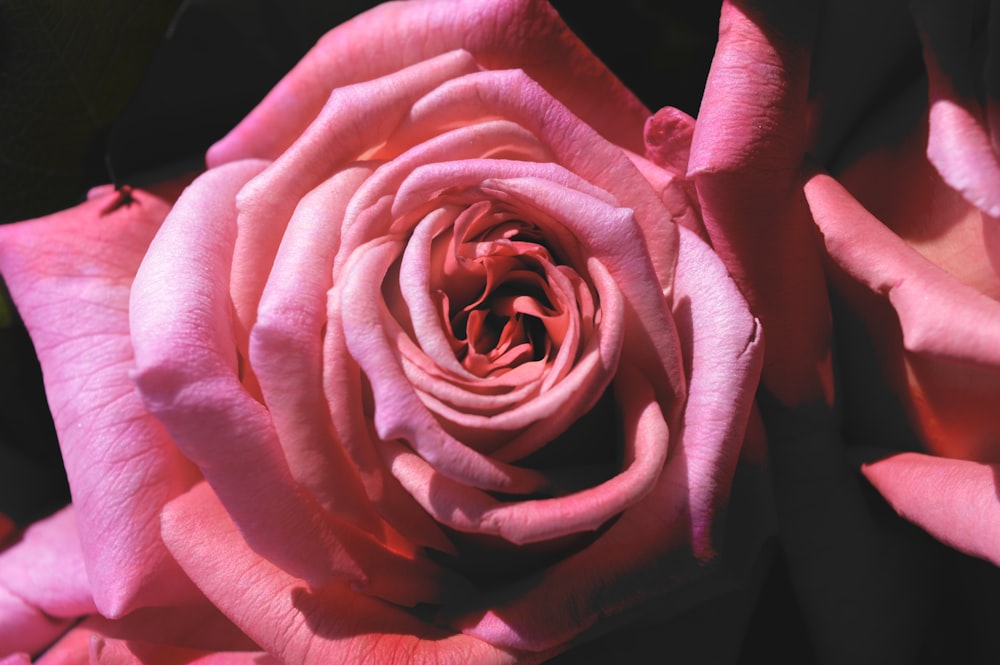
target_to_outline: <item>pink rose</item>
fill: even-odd
[[[36,344],[73,494],[73,508],[34,528],[64,539],[78,532],[79,551],[66,550],[39,582],[14,591],[27,607],[59,619],[94,613],[55,649],[73,650],[93,631],[97,658],[142,658],[167,644],[175,655],[262,650],[282,661],[538,662],[613,617],[668,595],[713,571],[730,487],[742,446],[761,360],[759,328],[723,265],[707,244],[685,175],[693,120],[668,108],[644,126],[650,114],[542,2],[429,1],[382,5],[329,32],[244,121],[209,151],[206,173],[127,194],[100,187],[79,207],[0,230],[0,268]],[[28,572],[45,541],[0,553],[0,571]],[[3,651],[38,649],[52,636],[28,617],[32,641],[0,641]],[[54,588],[78,601],[59,604],[36,590]],[[61,569],[78,573],[56,584]]]
[[[867,119],[849,138],[837,163],[837,180],[817,175],[805,188],[831,264],[831,277],[838,292],[862,321],[878,353],[884,375],[900,399],[924,451],[900,453],[864,466],[863,473],[901,514],[949,545],[1000,565],[1000,502],[997,497],[1000,445],[1000,308],[1000,185],[997,96],[984,55],[997,49],[997,36],[981,29],[977,11],[987,12],[986,2],[947,6],[929,2],[913,2],[912,13],[922,45],[925,73]],[[991,21],[996,24],[1000,16],[993,7]]]
[[[996,477],[1000,349],[995,212],[991,212],[1000,182],[996,179],[995,94],[989,87],[988,63],[996,54],[987,47],[986,8],[956,11],[954,3],[913,3],[924,38],[932,105],[927,111],[927,94],[885,107],[903,76],[919,68],[920,45],[905,3],[825,3],[794,0],[727,0],[723,5],[719,42],[695,130],[689,167],[712,241],[761,319],[766,341],[761,404],[774,483],[779,537],[802,618],[821,658],[830,662],[912,662],[924,646],[934,605],[942,600],[942,564],[959,558],[898,518],[871,489],[870,480],[896,510],[951,546],[997,563],[1000,519]],[[924,454],[908,452],[907,426],[895,430],[892,409],[869,398],[878,392],[879,378],[856,372],[881,362],[908,408]],[[854,316],[863,318],[876,344],[873,354],[849,334]],[[873,464],[859,464],[865,445],[881,446],[880,455],[900,453]],[[975,570],[996,582],[996,569],[981,565]],[[974,25],[985,26],[969,50]],[[826,166],[836,175],[817,174]]]

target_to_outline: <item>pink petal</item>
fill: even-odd
[[[233,251],[231,291],[238,322],[237,337],[245,353],[245,340],[255,320],[258,303],[272,263],[294,208],[305,194],[352,162],[363,158],[364,153],[381,144],[406,115],[415,100],[444,81],[475,70],[475,64],[466,52],[454,51],[368,83],[337,89],[330,96],[320,115],[275,162],[241,190],[237,204],[239,232]],[[278,134],[277,128],[286,126],[282,121],[267,130],[269,134]]]
[[[831,261],[849,279],[868,289],[869,300],[854,302],[881,345],[882,358],[928,447],[946,455],[994,462],[1000,455],[996,443],[1000,425],[995,411],[1000,395],[1000,303],[949,275],[916,252],[859,204],[835,179],[819,174],[807,181],[805,192]],[[891,306],[896,322],[886,322],[870,302],[871,296]],[[851,296],[850,285],[843,291]]]
[[[441,590],[439,571],[429,562],[386,550],[373,536],[327,512],[293,480],[268,411],[241,384],[228,289],[229,263],[237,232],[235,198],[240,188],[264,166],[260,161],[235,162],[210,171],[194,182],[177,202],[149,250],[135,281],[130,306],[132,337],[136,355],[136,385],[147,408],[163,423],[180,449],[199,466],[257,552],[319,585],[338,579],[366,584],[368,568],[394,570],[400,578],[372,580],[371,593],[387,594],[404,605],[431,599]]]
[[[160,507],[199,478],[196,470],[179,454],[158,422],[148,414],[135,394],[129,374],[133,367],[133,354],[129,336],[128,301],[132,279],[150,241],[180,190],[190,177],[158,185],[151,192],[132,190],[132,203],[124,204],[119,193],[108,187],[93,191],[87,203],[37,220],[0,228],[0,268],[35,344],[43,368],[48,399],[54,417],[74,499],[82,544],[98,607],[109,616],[118,616],[138,606],[184,598],[192,589],[164,549],[155,525]]]
[[[207,652],[168,645],[144,642],[107,639],[102,638],[94,641],[92,665],[279,665],[279,661],[262,652]]]
[[[830,317],[825,283],[808,214],[800,193],[801,168],[807,147],[809,47],[816,20],[815,2],[745,2],[733,0],[723,3],[719,40],[695,129],[689,168],[699,195],[705,223],[712,242],[762,322],[768,338],[768,356],[765,361],[764,380],[770,391],[788,405],[832,396],[830,361]]]
[[[181,565],[216,605],[268,652],[284,662],[308,664],[353,663],[367,658],[377,662],[438,663],[488,663],[541,662],[535,658],[519,659],[517,655],[463,635],[453,635],[425,623],[398,608],[336,584],[312,591],[293,576],[257,556],[246,544],[220,504],[209,494],[200,493],[183,496],[168,507],[163,522],[164,538]]]
[[[31,660],[27,653],[19,652],[21,653],[13,653],[0,658],[0,665],[31,665]]]
[[[838,180],[870,212],[924,257],[965,283],[996,299],[1000,299],[1000,226],[945,182],[926,156],[927,120],[923,86],[916,85],[878,114],[873,114],[848,150],[860,156],[837,173]]]
[[[28,527],[20,539],[0,554],[0,654],[15,651],[36,652],[47,646],[78,617],[96,612],[90,584],[85,568],[72,507],[68,507]]]
[[[1000,475],[1000,465],[990,465],[913,453],[900,453],[861,467],[863,474],[903,517],[917,524],[940,541],[964,553],[985,559],[1000,567],[1000,499],[998,495],[998,479]]]
[[[995,122],[996,87],[989,80],[997,73],[986,69],[972,56],[972,36],[976,21],[975,2],[955,3],[946,8],[937,2],[913,1],[911,6],[924,49],[924,59],[928,71],[930,111],[927,155],[948,184],[963,194],[968,201],[994,218],[1000,217],[1000,157],[991,134],[991,122]],[[1000,20],[996,16],[1000,9],[992,2],[988,49],[996,49],[1000,37]],[[988,106],[984,109],[976,96],[979,76],[987,81]]]
[[[381,5],[330,31],[239,126],[209,151],[209,165],[249,156],[274,158],[285,151],[319,113],[332,90],[358,82],[373,79],[458,48],[468,50],[480,65],[489,69],[521,68],[606,138],[639,154],[642,149],[641,127],[649,112],[566,26],[548,3],[535,0],[498,1],[466,0],[459,2],[433,0],[424,2]]]
[[[581,552],[559,562],[515,589],[506,589],[492,606],[487,598],[461,616],[450,607],[447,611],[454,625],[491,643],[535,651],[561,644],[596,624],[600,619],[658,597],[674,594],[672,602],[684,604],[684,588],[693,586],[708,570],[704,565],[714,554],[718,514],[725,504],[750,413],[762,357],[760,329],[718,257],[692,233],[682,229],[678,269],[676,317],[685,341],[685,363],[690,371],[689,394],[682,431],[671,433],[671,455],[653,491],[623,514],[599,539]]]

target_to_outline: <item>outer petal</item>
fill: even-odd
[[[434,599],[445,588],[440,570],[422,559],[384,549],[374,536],[324,510],[292,477],[267,410],[242,386],[229,295],[229,262],[236,239],[236,192],[266,165],[255,160],[228,164],[205,173],[181,196],[149,251],[136,278],[129,309],[137,369],[135,381],[146,407],[160,419],[183,452],[199,466],[256,551],[318,585],[338,579],[369,585],[371,592],[404,604]],[[369,579],[368,570],[379,571]]]
[[[768,355],[765,361],[764,382],[784,402],[790,404],[831,396],[829,360],[830,315],[823,276],[806,207],[800,192],[801,168],[807,145],[809,44],[815,24],[815,3],[779,0],[772,2],[734,1],[724,3],[718,44],[694,134],[688,175],[694,178],[707,228],[713,244],[762,321],[768,340]]]
[[[911,418],[926,444],[938,454],[990,462],[1000,459],[997,443],[1000,428],[995,409],[1000,400],[1000,303],[967,286],[925,259],[866,211],[836,180],[824,174],[809,179],[805,191],[831,260],[839,273],[838,285],[866,320],[870,332],[877,340],[885,368],[909,407]]]
[[[927,154],[944,179],[971,203],[993,217],[1000,217],[1000,153],[996,135],[991,135],[989,111],[996,111],[998,85],[986,77],[986,108],[978,100],[979,76],[996,77],[996,72],[977,65],[972,55],[974,30],[976,21],[976,3],[967,1],[945,4],[922,0],[913,0],[911,7],[924,47],[924,57],[928,72],[930,111]],[[990,33],[986,36],[991,43],[986,47],[995,50],[1000,39],[1000,4],[990,2]]]
[[[485,69],[520,68],[609,140],[637,153],[642,153],[641,127],[649,112],[582,43],[561,20],[549,4],[541,0],[460,0],[434,0],[418,3],[392,2],[382,4],[329,32],[242,123],[208,152],[209,166],[249,156],[275,158],[295,140],[319,112],[333,89],[376,78],[454,49],[467,49]]]
[[[600,618],[632,607],[668,592],[676,592],[705,573],[702,563],[714,555],[713,520],[726,501],[749,416],[762,358],[760,328],[716,255],[692,233],[682,229],[675,315],[683,334],[685,361],[689,368],[689,395],[681,433],[673,433],[671,456],[653,492],[622,515],[594,544],[513,589],[505,589],[501,598],[486,599],[478,608],[453,619],[455,625],[494,644],[524,649],[538,650],[562,644],[597,623]]]
[[[199,474],[175,449],[161,426],[144,408],[135,394],[129,374],[133,367],[128,318],[128,300],[132,279],[149,243],[188,177],[159,185],[149,192],[134,190],[129,204],[109,187],[93,191],[90,200],[74,208],[44,218],[0,228],[0,268],[33,339],[44,371],[46,391],[58,432],[75,505],[83,548],[99,609],[108,616],[120,615],[135,607],[184,597],[191,589],[162,546],[156,524],[161,506],[195,482]]]
[[[262,652],[208,652],[145,642],[104,639],[95,640],[91,649],[93,665],[276,665],[280,665],[276,659]]]
[[[912,453],[901,453],[861,467],[864,475],[903,517],[917,524],[944,543],[962,552],[988,560],[1000,567],[1000,466]]]
[[[465,635],[452,635],[419,620],[407,612],[337,584],[311,591],[299,580],[255,555],[212,494],[202,487],[170,504],[164,516],[163,531],[172,553],[212,601],[271,654],[288,663],[335,665],[362,662],[421,664],[474,663],[492,664],[540,662],[540,658],[525,658]]]
[[[30,526],[19,541],[0,553],[0,653],[6,654],[14,651],[37,652],[48,645],[78,617],[96,611],[81,551],[73,509],[66,508],[52,516]]]

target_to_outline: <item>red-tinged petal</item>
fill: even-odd
[[[214,604],[268,652],[283,662],[324,665],[348,664],[368,660],[381,663],[433,664],[538,662],[542,659],[525,658],[464,635],[451,635],[420,620],[401,609],[336,584],[311,591],[303,582],[257,556],[248,546],[220,504],[208,493],[190,493],[169,504],[164,514],[163,533],[172,553]]]
[[[687,174],[696,121],[690,116],[679,109],[672,107],[666,107],[659,110],[646,121],[644,128],[645,154],[652,161],[661,167],[675,173],[682,175]]]
[[[1000,465],[990,465],[913,453],[902,453],[862,466],[862,472],[902,517],[917,524],[943,543],[967,554],[988,560],[1000,567],[1000,499],[998,495],[998,480],[1000,476]]]
[[[927,260],[874,217],[833,178],[817,174],[806,183],[805,192],[832,264],[848,278],[891,307],[893,316],[888,320],[869,301],[857,301],[858,311],[868,318],[870,333],[878,339],[883,362],[928,447],[943,455],[994,462],[1000,459],[996,438],[1000,429],[995,411],[1000,395],[1000,303],[962,282]],[[849,283],[843,293],[852,295]]]
[[[122,640],[99,638],[94,641],[92,665],[280,665],[279,661],[263,652],[208,652],[169,645],[131,640]]]
[[[598,623],[599,619],[678,589],[697,580],[705,572],[704,562],[714,556],[711,527],[725,503],[750,414],[762,357],[760,329],[718,257],[693,234],[682,230],[675,315],[693,335],[683,352],[690,375],[690,390],[682,432],[672,433],[671,456],[652,493],[626,511],[593,545],[561,561],[514,589],[503,590],[501,598],[488,599],[462,614],[449,613],[453,625],[490,643],[534,651],[563,643]]]
[[[788,405],[832,397],[832,377],[829,363],[831,316],[813,230],[801,192],[801,168],[808,144],[808,93],[810,46],[816,22],[816,3],[797,0],[755,1],[725,1],[720,24],[720,37],[694,133],[689,172],[697,188],[706,227],[716,249],[761,320],[768,339],[768,354],[765,360],[764,380],[771,392]]]
[[[996,72],[987,71],[973,56],[973,33],[978,20],[975,2],[958,2],[945,5],[933,1],[913,0],[910,7],[924,46],[924,58],[928,74],[930,111],[927,155],[948,184],[963,194],[968,201],[993,217],[1000,217],[1000,155],[991,136],[991,106],[996,104],[996,84],[987,78]],[[996,49],[995,41],[1000,37],[999,20],[994,15],[989,22],[992,26],[988,48]],[[982,85],[979,79],[986,75],[988,105],[984,108],[977,95]],[[996,3],[990,3],[990,13],[996,15],[1000,10]]]
[[[208,152],[209,165],[251,156],[275,158],[286,150],[317,116],[334,89],[387,74],[451,50],[466,49],[483,67],[491,69],[521,68],[609,140],[640,154],[642,147],[641,127],[649,113],[612,73],[573,34],[548,3],[537,0],[496,1],[468,0],[457,2],[436,0],[415,5],[408,3],[386,3],[328,32],[247,118]],[[357,40],[358,33],[375,37]]]
[[[92,665],[92,645],[97,639],[93,632],[86,628],[85,623],[71,629],[39,657],[34,665]]]
[[[111,617],[140,606],[184,598],[192,589],[164,549],[155,523],[162,504],[188,488],[198,477],[197,470],[180,455],[159,423],[149,415],[135,394],[129,374],[135,364],[129,336],[128,301],[132,280],[149,242],[189,177],[159,185],[150,191],[132,190],[129,203],[110,187],[95,189],[86,203],[50,216],[0,228],[0,269],[33,339],[43,370],[48,399],[54,418],[76,508],[82,544],[98,607]]]
[[[331,327],[342,327],[350,353],[361,366],[371,384],[375,406],[374,427],[382,440],[404,439],[426,460],[449,477],[475,487],[503,492],[530,492],[546,484],[541,474],[494,460],[466,446],[443,430],[420,401],[412,386],[406,382],[400,362],[387,338],[385,305],[377,297],[387,270],[403,249],[403,242],[390,236],[386,240],[371,243],[353,254],[356,259],[343,270],[344,279],[335,286],[330,299],[341,303],[330,312],[340,316],[331,320]]]

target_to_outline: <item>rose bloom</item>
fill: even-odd
[[[867,330],[887,381],[899,398],[921,446],[921,450],[895,454],[863,467],[864,474],[899,512],[948,545],[1000,565],[1000,504],[997,493],[1000,451],[1000,271],[1000,135],[996,70],[990,68],[1000,44],[998,8],[982,1],[951,4],[913,2],[911,23],[905,14],[884,23],[895,26],[872,40],[882,52],[920,42],[923,57],[911,84],[859,120],[838,146],[832,167],[837,180],[818,174],[807,183],[806,194],[829,259],[831,279],[838,293]],[[815,80],[819,141],[829,143],[844,132],[845,117],[850,117],[851,94],[841,96],[852,68],[843,64],[820,67]],[[860,90],[890,75],[893,59],[880,52],[883,61],[859,55],[874,70]],[[839,56],[819,50],[817,59],[827,66]],[[840,109],[821,110],[839,97]],[[894,446],[890,440],[875,445]]]
[[[37,348],[72,490],[74,505],[31,527],[0,555],[0,651],[19,663],[57,638],[76,617],[89,615],[41,658],[55,663],[81,650],[95,661],[224,659],[259,662],[261,651],[282,662],[537,662],[558,653],[600,621],[683,591],[712,571],[722,547],[722,514],[742,447],[761,361],[760,328],[721,262],[706,242],[686,170],[694,121],[672,108],[651,115],[541,1],[386,3],[329,32],[244,121],[209,151],[205,173],[126,193],[100,186],[79,207],[0,229],[0,269]]]

